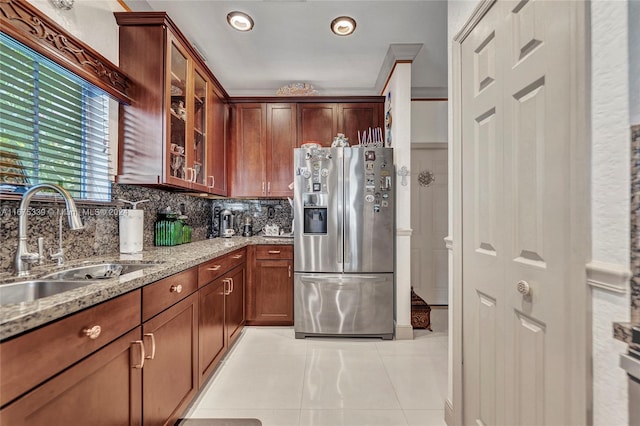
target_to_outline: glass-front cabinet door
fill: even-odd
[[[193,132],[192,161],[190,167],[189,179],[191,179],[194,188],[203,191],[207,191],[207,148],[208,142],[207,113],[208,115],[207,106],[208,84],[204,74],[196,67],[193,74],[194,75],[193,92]]]
[[[187,114],[189,58],[177,41],[171,37],[168,62],[170,66],[169,72],[170,86],[170,106],[168,110],[167,125],[168,148],[169,153],[166,157],[166,173],[167,181],[181,186],[189,186],[186,181],[190,179],[188,175],[188,156],[192,153],[188,152]]]

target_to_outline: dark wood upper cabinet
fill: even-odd
[[[323,146],[330,146],[334,137],[337,133],[337,123],[338,111],[337,104],[333,103],[320,103],[316,104],[311,103],[299,105],[297,138],[298,142],[297,147],[304,143],[311,142],[319,143]]]
[[[338,104],[337,123],[337,133],[342,133],[348,138],[351,145],[358,145],[358,132],[361,136],[365,130],[372,129],[379,127],[383,128],[384,120],[383,115],[384,103],[343,103]]]
[[[366,102],[346,102],[348,98],[336,98],[336,102],[320,103],[303,103],[298,105],[297,130],[297,146],[310,142],[319,143],[323,146],[330,147],[335,136],[339,133],[343,133],[348,138],[351,145],[358,145],[358,132],[362,133],[370,128],[382,127],[384,122],[383,116],[384,102],[384,97],[374,97],[374,99]]]
[[[210,108],[211,114],[209,114],[209,140],[208,149],[209,160],[208,164],[209,170],[207,176],[210,193],[225,196],[228,194],[227,178],[227,141],[229,137],[230,120],[229,107],[219,95],[211,88],[209,96]]]
[[[120,66],[135,83],[131,96],[135,100],[131,105],[121,106],[120,116],[118,182],[131,184],[156,185],[172,188],[226,195],[226,185],[224,163],[219,160],[220,151],[224,152],[224,122],[225,110],[218,105],[218,101],[227,97],[222,88],[190,44],[164,12],[128,12],[114,14],[119,25],[119,44]],[[214,171],[214,165],[223,169]]]
[[[292,191],[287,187],[293,180],[293,150],[296,146],[296,104],[241,103],[233,106],[233,137],[231,145],[232,158],[231,179],[231,196],[238,197],[281,197],[292,196]]]
[[[232,111],[233,131],[231,150],[232,167],[230,171],[231,195],[236,197],[249,196],[266,196],[266,105],[261,103],[247,104],[235,105]]]

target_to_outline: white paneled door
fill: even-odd
[[[583,362],[585,347],[577,348],[573,333],[585,333],[586,325],[575,322],[580,316],[574,309],[573,291],[585,266],[575,262],[577,253],[583,252],[587,236],[577,232],[581,216],[579,197],[574,195],[577,164],[583,160],[574,151],[575,127],[574,94],[576,13],[576,1],[499,1],[494,3],[461,44],[462,153],[463,409],[464,425],[555,425],[584,424],[586,371],[575,367]]]
[[[413,144],[411,151],[411,226],[412,230],[411,243],[411,284],[414,288],[415,292],[431,305],[448,305],[448,252],[443,239],[447,236],[448,204],[448,173],[447,144],[435,143],[428,144]]]

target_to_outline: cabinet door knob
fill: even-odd
[[[229,295],[231,292],[231,280],[228,278],[226,278],[222,280],[224,284],[224,295]]]
[[[151,341],[151,354],[145,356],[145,359],[148,359],[153,360],[155,357],[156,348],[155,337],[153,333],[145,333],[143,336],[143,340],[148,337]]]
[[[291,265],[288,265],[288,277],[291,278]]]
[[[208,267],[207,270],[209,271],[218,271],[221,267],[221,265],[215,265],[211,267]]]
[[[270,180],[267,184],[267,194],[270,194],[271,190],[270,192]]]
[[[238,254],[231,257],[234,259],[239,259],[243,257],[243,255],[242,254]]]
[[[279,250],[269,250],[268,253],[271,254],[279,254],[282,252]]]
[[[215,176],[209,175],[211,176],[208,176],[211,182],[211,185],[209,185],[209,188],[213,188],[215,185]]]
[[[101,328],[99,325],[95,325],[95,326],[83,329],[83,334],[93,340],[97,339],[101,333]]]
[[[262,185],[262,194],[265,194],[265,183],[263,180]]]
[[[133,346],[134,345],[138,345],[140,348],[140,355],[139,362],[135,364],[135,360],[133,360],[134,355],[133,351],[131,351],[132,363],[133,363],[132,368],[137,369],[141,369],[143,368],[146,356],[145,353],[144,344],[142,340],[132,341]]]
[[[183,288],[181,284],[177,284],[179,285],[172,285],[170,288],[170,292],[174,292],[179,294],[180,293],[182,292]]]

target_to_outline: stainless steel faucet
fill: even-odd
[[[32,198],[38,192],[44,189],[51,189],[56,191],[62,196],[65,201],[70,229],[75,230],[79,230],[84,228],[74,200],[69,192],[63,188],[57,185],[45,183],[41,183],[33,186],[23,195],[19,208],[19,225],[18,244],[14,264],[15,274],[19,276],[26,276],[30,274],[31,265],[37,262],[41,262],[43,258],[43,246],[39,238],[39,253],[33,253],[29,252],[27,244],[27,224],[28,208]]]

